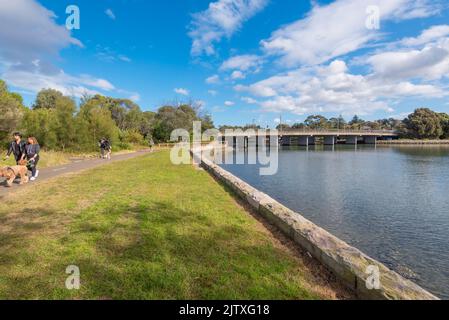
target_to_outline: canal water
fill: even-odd
[[[295,211],[301,212],[303,216],[345,241],[385,264],[405,277],[414,281],[431,292],[444,299],[449,299],[449,146],[341,146],[332,147],[316,146],[307,148],[281,148],[279,152],[279,169],[277,174],[272,176],[260,176],[258,165],[221,165],[227,170]]]

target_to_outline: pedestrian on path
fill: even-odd
[[[28,161],[28,168],[32,173],[32,177],[29,179],[34,182],[37,178],[39,174],[39,170],[37,168],[38,163],[40,159],[39,152],[40,154],[40,146],[36,138],[34,137],[29,137],[28,139],[28,143],[26,147],[26,158]]]

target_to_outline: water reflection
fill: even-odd
[[[257,165],[224,165],[225,168],[241,178],[329,231],[406,276],[443,298],[449,298],[449,192],[449,146],[418,147],[406,146],[391,147],[383,146],[349,146],[340,145],[334,146],[285,147],[279,153],[279,170],[276,175],[261,177]],[[235,154],[244,153],[245,160],[253,150],[248,151],[238,150]]]

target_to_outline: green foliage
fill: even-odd
[[[45,108],[40,108],[42,109],[30,110],[28,109],[25,113],[21,126],[22,130],[25,135],[30,135],[35,136],[41,145],[49,149],[56,149],[57,143],[56,126],[57,118],[54,110]]]
[[[6,84],[4,81],[0,80],[0,143],[4,143],[7,139],[10,134],[16,129],[19,123],[22,118],[24,109],[20,95],[14,93],[10,93]]]
[[[360,118],[356,115],[355,115],[352,120],[348,123],[351,129],[360,130],[363,128],[366,122]],[[373,127],[372,129],[374,129]]]
[[[62,93],[56,90],[52,89],[44,89],[39,92],[36,98],[36,100],[33,106],[33,109],[51,109],[56,108],[60,100],[68,99],[70,98],[64,97]]]
[[[106,137],[113,145],[119,142],[119,130],[114,120],[112,119],[110,110],[97,102],[97,100],[89,100],[81,106],[77,118],[87,135],[86,141],[83,142],[90,148],[95,148],[99,140]]]
[[[120,135],[120,141],[129,144],[142,145],[147,144],[145,141],[144,137],[137,131],[135,130],[124,130],[126,131],[121,131],[119,137]]]
[[[408,118],[404,120],[407,130],[408,135],[413,138],[420,139],[437,139],[444,135],[441,119],[441,116],[435,112],[427,108],[421,108],[415,110],[415,112],[408,116]]]
[[[173,130],[178,129],[184,129],[190,132],[193,132],[193,121],[202,121],[202,130],[204,131],[208,129],[215,128],[211,116],[206,114],[207,115],[202,116],[198,114],[198,110],[190,104],[182,104],[177,107],[173,106],[162,106],[154,116],[154,123],[153,138],[158,142],[166,142],[170,140],[170,136]]]
[[[443,133],[442,139],[449,139],[449,115],[445,113],[440,113],[439,115],[442,127]]]
[[[333,118],[329,119],[329,127],[332,129],[337,129],[341,130],[346,128],[345,127],[347,126],[347,123],[345,119],[340,115],[338,118]]]
[[[102,138],[108,138],[115,149],[128,149],[133,145],[148,145],[150,141],[163,142],[168,142],[172,131],[176,129],[185,129],[191,132],[193,121],[202,121],[203,131],[215,127],[209,114],[199,115],[198,108],[188,103],[176,106],[165,106],[159,109],[156,113],[148,111],[143,112],[136,103],[128,99],[120,99],[98,95],[81,97],[79,109],[74,100],[53,89],[43,89],[37,95],[36,100],[31,109],[23,107],[23,98],[18,94],[9,92],[6,83],[0,79],[0,143],[6,142],[13,131],[20,130],[25,135],[35,136],[41,145],[47,149],[61,151],[93,151],[98,149],[98,141]]]
[[[312,129],[324,129],[329,127],[328,123],[328,119],[320,115],[311,115],[313,116],[309,116],[304,122],[304,124],[308,127]]]

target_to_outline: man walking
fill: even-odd
[[[19,161],[24,159],[26,154],[26,141],[22,140],[22,136],[21,133],[17,132],[13,135],[15,140],[11,142],[9,146],[8,152],[6,158],[7,159],[9,158],[11,154],[13,154],[18,165]]]

